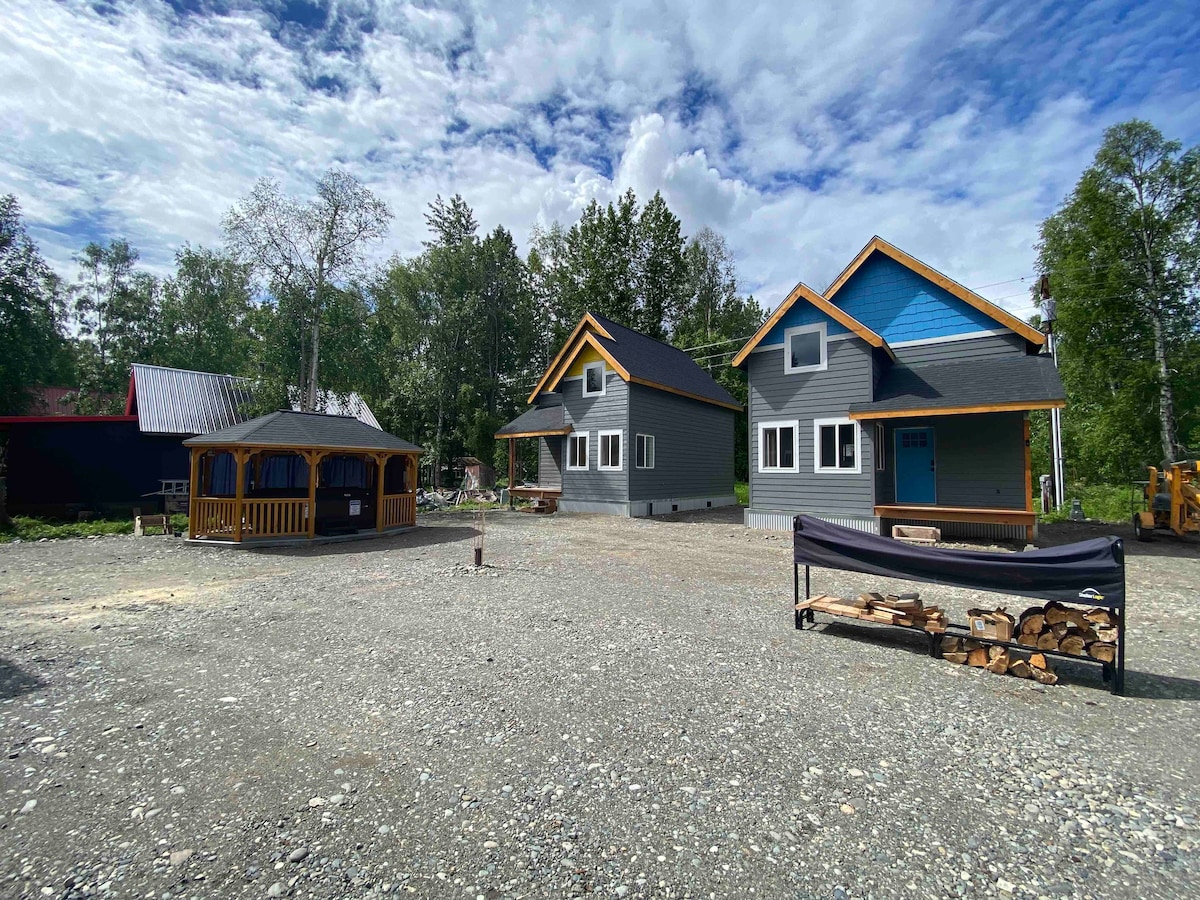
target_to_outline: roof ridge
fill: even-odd
[[[589,313],[595,318],[616,326],[632,333],[647,340],[657,343],[663,346],[681,353],[687,352],[666,341],[653,337],[607,317],[594,313]]]
[[[155,364],[139,363],[131,363],[131,368],[138,368],[153,369],[164,371],[179,372],[196,375],[204,375],[219,378],[226,378],[236,380],[251,380],[247,377],[228,373],[209,372],[170,366],[164,366]]]

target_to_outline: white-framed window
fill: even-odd
[[[589,432],[570,433],[567,437],[567,458],[566,469],[571,470],[581,471],[589,469]]]
[[[884,471],[886,467],[886,438],[885,427],[882,422],[875,423],[875,439],[873,451],[875,456],[875,471]]]
[[[598,469],[604,471],[618,471],[622,469],[623,463],[622,452],[623,432],[619,430],[598,431],[598,444],[599,450]]]
[[[861,472],[859,423],[849,419],[814,419],[814,472],[819,473],[831,473],[854,474]]]
[[[604,361],[599,361],[585,364],[583,372],[583,396],[599,396],[606,394],[606,375],[605,371],[606,365]]]
[[[822,322],[816,324],[797,326],[784,330],[784,352],[785,374],[827,370],[827,343],[826,324]]]
[[[635,441],[635,467],[639,469],[655,469],[655,436],[647,434],[637,434]]]
[[[798,472],[798,421],[777,421],[775,422],[760,422],[758,426],[759,447],[758,472]]]

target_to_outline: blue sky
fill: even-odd
[[[1139,115],[1188,145],[1200,142],[1200,18],[1190,3],[948,3],[935,0],[815,3],[644,2],[523,4],[190,0],[5,0],[0,54],[0,192],[17,194],[42,249],[61,272],[73,276],[72,253],[89,240],[125,236],[162,272],[181,243],[219,244],[221,215],[262,175],[301,195],[329,165],[351,170],[391,204],[397,217],[383,254],[419,252],[425,205],[437,194],[463,193],[485,229],[502,223],[524,242],[535,223],[572,222],[592,197],[605,203],[630,186],[644,199],[660,189],[689,232],[707,224],[725,235],[735,251],[744,287],[773,307],[798,279],[820,288],[876,233],[1017,312],[1028,312],[1020,278],[1032,272],[1037,225],[1067,194],[1110,124]]]

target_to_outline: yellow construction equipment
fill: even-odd
[[[1180,536],[1200,533],[1200,460],[1184,460],[1163,465],[1162,469],[1148,467],[1148,481],[1144,483],[1145,510],[1133,514],[1133,525],[1136,538],[1142,541],[1149,540],[1154,530],[1169,530]]]

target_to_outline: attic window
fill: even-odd
[[[603,361],[585,364],[584,369],[583,396],[597,396],[604,395],[606,387],[605,370],[605,365]]]
[[[826,332],[826,323],[798,326],[784,330],[784,353],[785,373],[789,374],[823,370],[827,369]]]

